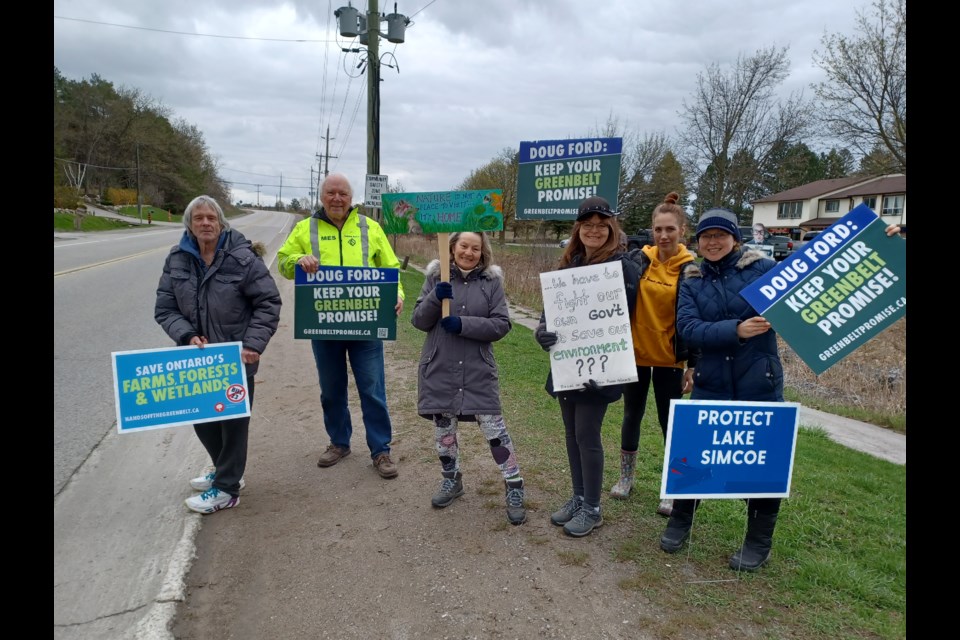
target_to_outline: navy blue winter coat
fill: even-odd
[[[783,369],[778,353],[776,333],[773,329],[743,341],[737,336],[736,329],[740,322],[759,315],[738,292],[776,266],[776,262],[757,251],[736,249],[719,261],[687,264],[679,291],[677,330],[690,348],[700,349],[701,353],[696,368],[691,399],[749,401],[783,401]]]

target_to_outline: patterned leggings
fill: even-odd
[[[514,478],[520,474],[513,443],[507,431],[502,414],[494,415],[476,415],[475,417],[489,446],[494,460],[499,467],[504,478]],[[459,449],[457,435],[458,423],[457,416],[450,414],[434,414],[436,448],[444,471],[460,471],[460,466],[458,453]]]

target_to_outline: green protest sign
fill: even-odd
[[[415,234],[444,233],[460,231],[497,231],[503,229],[502,190],[471,190],[463,191],[401,193],[382,193],[383,230],[388,234]]]
[[[905,315],[906,311],[906,247],[903,238],[886,236],[886,225],[867,205],[860,205],[789,257],[740,292],[756,311],[764,316],[797,354],[818,376]]]
[[[302,339],[357,340],[396,340],[396,311],[399,270],[394,268],[344,267],[319,266],[316,273],[306,273],[297,265],[295,273],[294,337]]]
[[[603,196],[616,210],[620,181],[622,138],[521,141],[518,166],[516,220],[573,220],[577,217],[579,203],[589,196]]]

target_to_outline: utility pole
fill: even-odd
[[[142,202],[140,184],[140,167],[139,146],[139,142],[136,146],[137,180],[137,205],[139,220],[139,224],[142,225]]]
[[[377,0],[368,0],[368,14],[367,21],[369,38],[368,45],[367,68],[368,80],[368,106],[367,113],[368,117],[367,138],[367,175],[378,175],[380,163],[379,154],[379,144],[380,124],[379,120],[380,96],[379,92],[380,72],[379,49],[378,45],[380,20]]]
[[[381,62],[379,52],[379,37],[386,37],[389,42],[399,44],[405,41],[405,28],[410,22],[409,18],[396,12],[397,3],[394,3],[394,13],[386,16],[380,16],[377,0],[368,0],[368,11],[365,17],[349,4],[336,10],[334,15],[338,18],[340,36],[352,38],[360,35],[360,45],[367,45],[368,102],[367,141],[367,175],[380,175],[380,94],[379,90]],[[385,21],[389,27],[386,34],[381,33],[379,29],[381,21]],[[343,48],[343,52],[356,50]]]
[[[279,193],[278,197],[277,204],[275,208],[279,209],[279,204],[283,203],[282,202],[282,173],[281,171],[280,178]]]
[[[326,143],[326,150],[324,156],[315,156],[322,162],[319,164],[323,165],[323,174],[324,178],[329,175],[329,161],[330,157],[329,150],[329,143],[332,138],[330,136],[329,125],[327,125],[327,136],[322,136]],[[318,208],[319,206],[321,181],[319,173],[320,168],[318,165],[317,194],[317,200],[314,207]]]
[[[256,185],[257,189],[257,207],[259,210],[260,206],[260,186],[262,186],[258,184]]]

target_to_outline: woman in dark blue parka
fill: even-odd
[[[757,251],[741,249],[737,217],[732,212],[722,209],[712,209],[703,214],[697,227],[698,249],[704,261],[686,265],[679,293],[677,317],[677,331],[688,346],[702,350],[695,372],[692,400],[783,401],[783,371],[778,352],[776,335],[769,322],[759,315],[738,292],[776,266],[776,262]],[[773,533],[781,503],[779,498],[748,499],[748,526],[743,546],[730,558],[730,567],[735,570],[755,571],[769,559]],[[689,534],[697,501],[690,499],[677,499],[659,545],[665,552],[674,553],[680,549]]]

